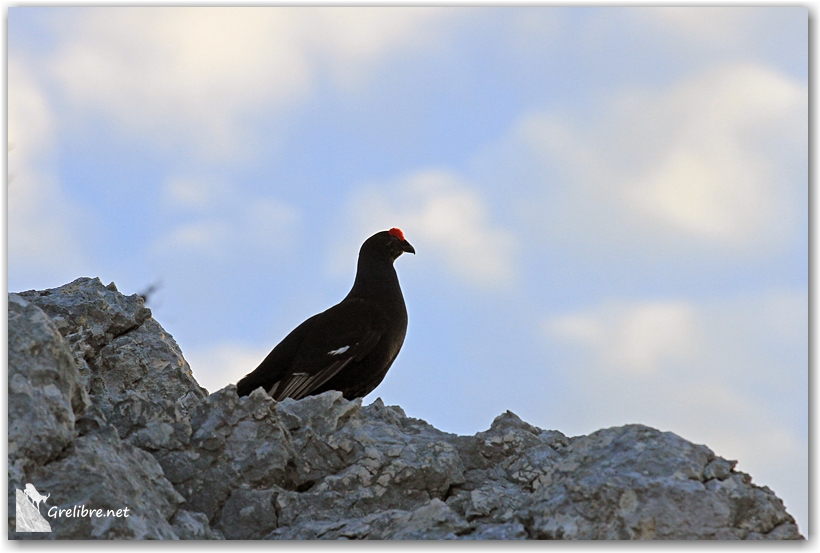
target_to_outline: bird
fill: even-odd
[[[377,233],[368,238],[360,248],[355,279],[351,290],[342,301],[326,310],[307,319],[288,334],[265,358],[255,370],[241,379],[235,387],[240,398],[261,387],[276,401],[291,398],[295,400],[333,390],[342,392],[344,398],[350,400],[366,396],[379,385],[396,358],[404,342],[408,321],[406,307],[393,261],[404,253],[417,253],[400,229],[396,227]]]

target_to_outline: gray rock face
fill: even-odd
[[[140,296],[120,294],[113,283],[103,286],[99,279],[81,278],[55,289],[21,292],[19,296],[43,310],[68,344],[88,393],[107,415],[129,394],[138,394],[147,400],[161,403],[169,400],[184,412],[208,393],[197,384],[177,344],[152,317]]]
[[[14,294],[9,294],[9,341],[9,422],[8,451],[10,462],[45,463],[53,459],[73,438],[75,416],[82,414],[90,403],[69,349],[48,316],[38,308]]]
[[[538,429],[509,412],[499,416],[488,430],[472,436],[450,435],[377,400],[367,407],[333,392],[298,400],[275,401],[260,390],[240,399],[232,385],[210,395],[196,383],[176,343],[152,317],[138,296],[125,296],[96,279],[81,279],[56,289],[9,296],[9,536],[16,539],[117,538],[213,539],[801,539],[796,525],[772,490],[754,485],[748,475],[734,471],[735,464],[675,435],[636,425],[601,430],[588,436],[568,437],[557,431]],[[51,533],[15,533],[15,494],[28,483],[49,496],[41,512],[67,512],[79,505],[107,516],[46,516]]]

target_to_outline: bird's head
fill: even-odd
[[[398,258],[401,254],[406,252],[415,254],[415,250],[411,244],[405,239],[404,234],[399,228],[391,228],[390,230],[378,232],[366,240],[361,248],[360,255],[364,255],[376,257],[387,257],[391,262]]]

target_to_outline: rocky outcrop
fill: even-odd
[[[529,425],[510,412],[500,415],[488,430],[469,437],[445,433],[378,400],[369,405],[343,399],[338,392],[278,403],[260,390],[240,399],[231,385],[210,395],[197,384],[176,343],[154,319],[138,296],[125,296],[96,279],[82,278],[57,289],[9,294],[9,537],[20,539],[155,538],[175,539],[800,539],[797,526],[771,489],[754,485],[750,476],[734,470],[734,463],[675,435],[638,425],[604,429],[587,436],[570,437]],[[28,482],[48,496],[41,509],[52,532],[15,532],[15,498]]]

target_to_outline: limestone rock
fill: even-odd
[[[138,296],[125,296],[96,279],[80,279],[57,289],[9,296],[9,536],[13,538],[323,539],[801,539],[796,525],[777,496],[704,446],[693,444],[671,433],[636,425],[605,429],[586,436],[568,437],[558,431],[538,429],[509,412],[499,415],[488,430],[469,437],[445,433],[378,400],[369,405],[346,400],[337,392],[277,403],[260,389],[240,399],[233,384],[209,396],[196,382],[176,343],[151,316]],[[129,516],[49,518],[51,533],[13,533],[15,493],[30,481],[50,497],[46,505],[66,510],[79,505],[92,509],[129,509]]]
[[[208,519],[203,513],[193,512],[182,509],[179,509],[174,517],[172,527],[174,531],[181,540],[221,540],[225,539],[221,532],[210,527]]]
[[[176,342],[152,317],[142,298],[136,294],[126,296],[118,292],[113,282],[105,287],[98,278],[81,278],[53,290],[21,292],[19,296],[41,308],[52,320],[57,329],[69,345],[88,392],[107,414],[129,392],[136,392],[153,401],[173,401],[185,412],[208,394],[198,385]]]
[[[183,499],[165,478],[157,460],[150,454],[121,440],[117,429],[107,421],[103,407],[111,407],[106,398],[87,394],[86,384],[98,375],[88,374],[85,382],[76,365],[76,358],[55,323],[40,307],[18,295],[9,294],[9,450],[8,457],[9,537],[18,539],[115,538],[176,538],[168,522]],[[16,494],[30,483],[35,483],[38,490],[49,497],[41,509],[52,530],[46,533],[16,533]],[[95,328],[115,328],[125,318],[115,310],[120,294],[113,297],[114,306],[106,309],[97,304],[96,310],[109,313],[110,321],[100,314]],[[112,517],[74,516],[74,506],[117,512],[129,508],[129,516]],[[81,313],[85,309],[72,293],[65,293],[59,305],[71,306],[62,313]],[[49,517],[51,507],[71,512],[72,516]],[[45,292],[26,297],[50,297]],[[146,410],[150,402],[139,407]]]
[[[725,473],[723,481],[713,476],[715,461],[729,467],[729,462],[717,457],[707,447],[692,444],[669,432],[663,433],[639,424],[599,431],[574,440],[565,450],[561,461],[547,470],[544,484],[532,494],[524,506],[523,520],[535,537],[550,539],[744,539],[753,534],[768,535],[782,525],[791,527],[795,536],[794,521],[785,511],[780,501],[768,491],[751,485],[751,478],[742,473]]]
[[[294,463],[290,436],[279,420],[275,412],[276,402],[268,396],[258,392],[240,400],[233,385],[210,396],[197,407],[191,422],[192,433],[187,443],[176,449],[159,451],[155,453],[167,477],[187,501],[186,509],[203,513],[212,521],[217,521],[223,506],[235,488],[269,488],[289,481]]]
[[[37,483],[38,489],[50,491],[49,505],[61,509],[70,510],[76,505],[91,509],[102,509],[104,513],[129,509],[120,516],[78,516],[51,518],[52,534],[37,534],[37,538],[64,539],[177,539],[169,522],[183,499],[164,477],[158,462],[148,453],[121,441],[113,426],[106,426],[75,439],[63,458],[31,471],[29,478]]]
[[[13,462],[20,458],[27,458],[37,462],[44,463],[54,458],[73,438],[75,416],[83,413],[90,402],[83,386],[69,350],[52,322],[43,311],[14,294],[9,294],[9,427],[8,446],[9,459]]]

